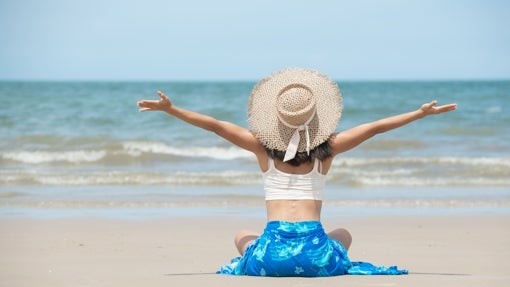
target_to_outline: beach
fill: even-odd
[[[161,287],[302,287],[311,286],[510,287],[510,69],[508,52],[510,48],[510,1],[161,1],[0,1],[0,103],[0,287]],[[290,201],[270,209],[270,219],[319,219],[327,232],[345,227],[353,236],[349,260],[410,271],[407,275],[340,276],[315,278],[293,277],[282,278],[220,275],[215,273],[239,255],[233,239],[240,230],[263,231],[266,225],[266,199],[284,198]],[[311,263],[290,265],[290,274],[323,274],[331,254],[320,233],[270,250],[262,243],[253,258],[281,262],[305,253]],[[309,172],[303,167],[276,164],[275,170],[266,170],[266,161],[243,128],[250,131],[265,147],[291,154],[296,143],[322,162]],[[273,242],[285,244],[286,233],[312,233],[311,223],[282,224]],[[145,100],[163,100],[178,108],[155,112]],[[306,78],[289,70],[300,67],[328,75]],[[238,126],[218,125],[187,110]],[[434,105],[457,109],[437,115],[432,111]],[[285,69],[292,76],[282,81],[272,78]],[[293,133],[292,139],[276,143],[273,139]],[[322,202],[291,202],[295,200],[317,199]],[[271,274],[265,265],[257,274]],[[276,96],[274,104],[264,96]],[[335,82],[342,96],[336,94]]]
[[[161,217],[124,218],[87,216],[39,218],[26,216],[9,216],[0,219],[0,266],[0,286],[219,286],[332,286],[464,286],[508,286],[510,282],[510,273],[507,268],[507,258],[510,253],[508,242],[510,235],[510,214],[459,214],[336,216],[322,219],[326,230],[339,226],[347,228],[353,235],[354,240],[348,255],[352,261],[368,261],[378,265],[397,265],[401,268],[409,269],[410,275],[392,276],[341,276],[325,278],[261,278],[245,276],[231,276],[215,274],[219,267],[237,255],[233,243],[234,234],[240,229],[247,228],[262,230],[265,222],[262,218],[223,213],[210,215],[180,215]]]
[[[510,286],[510,273],[506,269],[510,233],[510,115],[505,109],[509,104],[510,81],[385,81],[338,82],[344,98],[344,108],[337,132],[360,124],[419,108],[422,103],[437,99],[440,104],[458,102],[458,110],[438,117],[431,117],[371,139],[353,150],[337,156],[328,174],[322,217],[326,230],[344,226],[352,233],[354,240],[349,253],[351,260],[409,269],[410,274],[402,276],[345,276],[326,278],[263,278],[216,275],[217,270],[237,255],[233,242],[235,232],[245,228],[262,231],[265,225],[264,195],[260,171],[254,156],[205,131],[191,127],[162,113],[139,113],[136,101],[146,98],[156,98],[155,91],[162,90],[172,97],[174,104],[246,127],[246,102],[255,82],[50,82],[0,82],[0,97],[6,107],[0,114],[0,286],[261,286]]]

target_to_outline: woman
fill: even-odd
[[[339,228],[326,234],[320,222],[322,195],[325,179],[335,156],[351,149],[377,134],[398,128],[429,115],[444,113],[456,109],[456,104],[436,106],[436,101],[424,104],[417,110],[361,125],[345,131],[334,133],[342,112],[342,98],[338,86],[326,76],[316,71],[306,69],[292,68],[274,73],[260,81],[254,88],[250,96],[248,107],[248,121],[250,129],[177,107],[162,92],[158,92],[159,100],[143,100],[137,103],[141,111],[163,111],[188,123],[212,132],[255,155],[263,175],[267,214],[267,226],[262,234],[244,229],[235,236],[235,244],[242,257],[234,258],[230,264],[223,266],[219,272],[226,274],[265,276],[329,276],[347,274],[406,274],[407,270],[398,270],[395,266],[388,268],[374,266],[369,263],[351,262],[346,254],[352,240],[349,231]]]

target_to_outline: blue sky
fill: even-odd
[[[0,0],[0,79],[75,80],[256,80],[271,72],[288,66],[315,68],[338,80],[431,79],[471,79],[510,78],[510,1],[484,0],[379,0],[336,1],[264,0],[167,1],[159,0],[125,1],[89,0]]]

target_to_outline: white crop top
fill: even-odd
[[[320,173],[321,166],[321,162],[316,159],[312,171],[306,174],[290,174],[277,170],[274,164],[274,160],[270,158],[269,161],[269,167],[267,171],[263,173],[263,178],[265,194],[265,200],[305,200],[309,199],[314,200],[322,200],[322,194],[325,184],[326,176]]]

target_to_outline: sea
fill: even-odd
[[[0,87],[0,216],[109,216],[132,217],[224,214],[242,216],[264,216],[264,196],[260,172],[254,156],[211,133],[184,123],[162,112],[138,112],[137,101],[144,99],[157,99],[156,91],[161,90],[169,96],[175,105],[247,127],[247,103],[250,92],[256,82],[222,81],[200,82],[141,82],[3,81]],[[438,100],[439,104],[458,103],[458,109],[449,113],[425,118],[398,129],[374,137],[352,150],[337,156],[329,173],[324,196],[324,213],[344,215],[447,213],[510,213],[510,80],[479,81],[337,81],[343,96],[344,107],[337,131],[347,130],[357,125],[417,109],[425,102]]]

